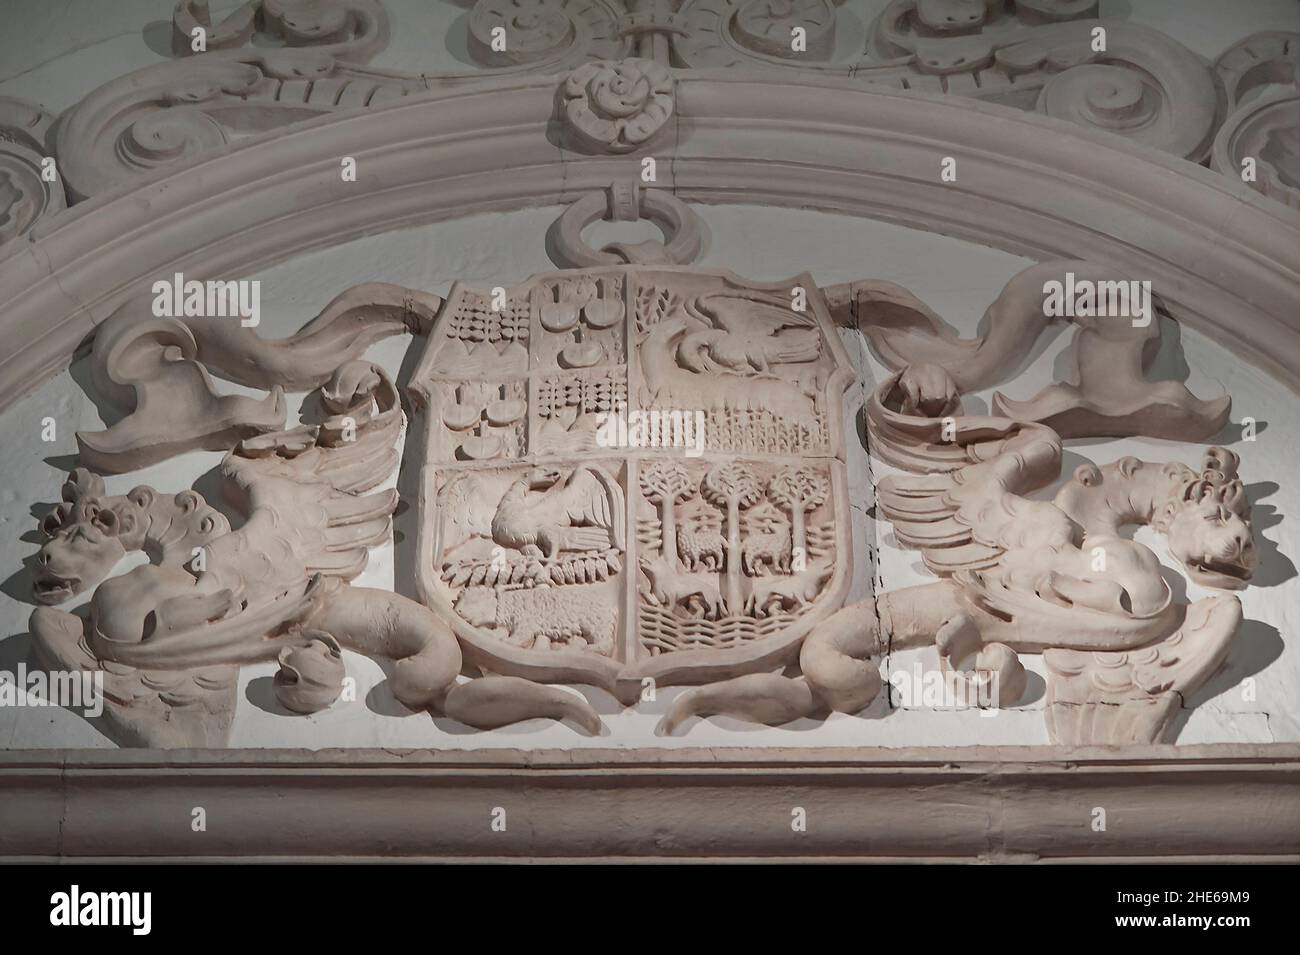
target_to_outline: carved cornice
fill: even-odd
[[[558,151],[547,134],[557,92],[554,78],[503,78],[468,89],[428,91],[370,111],[324,117],[223,146],[129,189],[85,202],[0,249],[0,403],[8,404],[59,369],[96,325],[133,298],[147,295],[152,280],[180,270],[196,278],[231,278],[310,249],[385,230],[490,211],[564,202],[637,174],[642,154],[660,157],[657,187],[687,202],[783,205],[883,219],[979,241],[1034,258],[1076,255],[1101,267],[1147,276],[1171,314],[1297,389],[1300,383],[1300,215],[1224,177],[1117,139],[1101,143],[1078,128],[975,103],[866,90],[845,80],[799,75],[774,79],[732,71],[724,76],[688,76],[676,82],[676,115],[659,147],[615,158]],[[960,190],[940,181],[935,171],[945,155],[958,162]],[[354,156],[363,172],[354,183],[339,180],[339,157]]]
[[[1300,746],[1139,746],[1118,754],[1105,748],[983,747],[936,749],[741,749],[485,751],[276,750],[216,751],[9,751],[0,753],[0,857],[13,860],[199,859],[355,860],[400,857],[406,859],[799,859],[947,861],[1296,861],[1300,854]],[[196,804],[221,821],[196,847],[189,819]],[[791,832],[791,810],[798,805],[807,812],[807,831]],[[1114,808],[1102,833],[1090,825],[1097,806]],[[505,833],[490,826],[492,806],[506,810]],[[272,803],[293,807],[292,819],[266,809]]]

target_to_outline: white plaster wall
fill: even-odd
[[[657,702],[626,711],[601,691],[581,689],[606,719],[606,734],[589,740],[566,726],[537,721],[494,733],[476,733],[449,721],[404,712],[383,687],[379,665],[349,653],[347,667],[359,686],[358,699],[309,718],[285,715],[270,698],[271,664],[244,668],[232,741],[235,746],[535,747],[681,745],[949,745],[1047,742],[1041,714],[1043,683],[1033,680],[1027,704],[992,716],[972,711],[898,710],[883,696],[864,713],[769,730],[722,718],[696,723],[675,740],[654,737],[653,726],[679,690],[661,690]],[[1248,416],[1258,421],[1256,440],[1244,442],[1235,423],[1218,439],[1240,453],[1265,559],[1254,585],[1242,595],[1247,621],[1224,670],[1196,695],[1180,729],[1179,743],[1300,741],[1300,652],[1291,637],[1300,614],[1300,584],[1293,561],[1300,550],[1300,482],[1289,481],[1300,439],[1296,396],[1196,333],[1169,327],[1158,367],[1163,376],[1183,378],[1202,398],[1232,393],[1234,423]],[[745,207],[701,208],[711,239],[701,263],[759,280],[781,279],[808,268],[822,285],[873,276],[906,285],[967,335],[974,333],[982,311],[1026,261],[994,250],[900,227],[809,212]],[[551,267],[542,239],[558,208],[480,217],[373,237],[299,258],[251,277],[262,281],[264,336],[288,335],[349,284],[385,280],[444,293],[455,279],[482,286],[509,285]],[[0,94],[33,98],[57,112],[116,75],[165,58],[171,3],[152,0],[0,0]],[[0,670],[11,670],[28,655],[29,576],[22,563],[36,551],[35,515],[57,499],[62,477],[75,462],[75,430],[101,428],[100,411],[85,391],[90,375],[84,359],[0,417],[0,446],[5,450],[0,488]],[[1218,3],[1213,0],[1120,0],[1106,11],[1160,27],[1208,58],[1257,29],[1300,29],[1300,6],[1290,0]],[[463,34],[466,9],[443,0],[386,0],[394,20],[394,40],[374,65],[409,70],[464,69]],[[110,747],[112,742],[75,714],[49,708],[0,707],[0,747]],[[857,539],[881,542],[880,578],[889,590],[928,579],[916,554],[894,547],[888,526],[867,516],[864,456],[857,445],[850,448],[858,494],[853,516]],[[218,454],[199,452],[107,482],[114,494],[144,482],[173,492],[195,483],[212,498]],[[1066,474],[1086,456],[1102,464],[1125,454],[1198,463],[1199,448],[1148,440],[1070,442]],[[1002,390],[1026,398],[1061,372],[1069,335],[1060,328],[1044,338],[1024,375]],[[393,548],[376,549],[361,584],[393,586]],[[402,337],[372,348],[371,356],[396,373],[411,339]],[[898,654],[886,661],[885,671],[937,664],[931,649]],[[883,372],[854,337],[846,336],[868,382]],[[849,0],[864,30],[882,0]],[[1141,530],[1136,536],[1170,563],[1160,538]],[[58,441],[40,441],[41,419],[57,420]],[[848,59],[861,45],[844,31],[839,53]],[[859,566],[854,597],[868,594],[867,569]],[[988,393],[970,397],[969,410],[986,409]],[[1241,689],[1245,678],[1254,678],[1254,700]],[[1025,658],[1030,669],[1041,674],[1038,657]]]

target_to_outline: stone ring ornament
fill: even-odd
[[[690,264],[699,254],[704,240],[699,218],[690,208],[670,193],[662,190],[642,188],[631,182],[614,183],[608,190],[591,191],[570,205],[552,227],[552,257],[560,267],[585,267],[630,264]],[[640,243],[612,243],[599,250],[592,248],[581,235],[594,221],[635,221],[649,219],[663,230],[666,241],[652,240]]]
[[[653,60],[631,58],[617,61],[600,61],[584,64],[569,74],[562,89],[563,113],[572,132],[583,145],[598,151],[629,152],[646,143],[666,124],[674,109],[673,79],[667,68]]]

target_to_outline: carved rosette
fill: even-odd
[[[568,75],[562,90],[564,115],[574,136],[587,147],[600,151],[627,152],[642,146],[664,127],[674,109],[673,79],[668,70],[653,60],[631,58],[618,61],[601,61],[583,65]]]

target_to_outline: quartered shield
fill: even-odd
[[[457,634],[470,662],[489,672],[602,686],[631,703],[649,677],[660,685],[704,682],[790,663],[810,628],[843,605],[851,577],[851,537],[846,483],[843,396],[854,374],[822,297],[810,275],[768,285],[692,268],[621,266],[544,274],[508,291],[454,287],[439,314],[411,385],[419,416],[412,434],[422,442],[417,554],[419,595]]]

